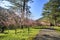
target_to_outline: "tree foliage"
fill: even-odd
[[[60,21],[59,19],[60,15],[60,0],[49,0],[49,2],[45,4],[43,12],[43,15],[48,17],[50,22],[52,23],[52,21],[55,26],[59,20]]]
[[[27,20],[29,21],[30,20],[29,18],[31,13],[29,9],[30,9],[30,6],[28,6],[28,2],[32,2],[32,0],[5,0],[11,3],[10,4],[12,4],[13,6],[8,6],[8,7],[11,7],[9,9],[4,9],[4,8],[0,9],[0,15],[1,17],[0,17],[1,18],[0,20],[2,20],[0,21],[0,24],[3,23],[2,25],[6,26],[6,27],[13,28],[14,27],[15,28],[15,33],[16,33],[16,28],[18,28],[18,25],[20,27],[21,24],[21,27],[22,27],[22,25],[26,25],[27,22]],[[20,15],[19,16],[18,15],[17,16],[15,11],[17,10],[17,11],[20,11]],[[2,2],[3,0],[1,0]],[[28,23],[27,25],[29,25]],[[26,20],[26,21],[25,20]],[[25,22],[25,23],[24,23]],[[29,23],[29,22],[28,22]],[[11,26],[12,26],[12,27]]]

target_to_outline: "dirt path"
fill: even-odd
[[[46,29],[42,29],[39,33],[33,40],[60,40],[60,33],[58,33],[54,30]]]

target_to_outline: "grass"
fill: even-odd
[[[7,29],[5,32],[5,34],[3,33],[4,34],[0,33],[0,40],[32,40],[38,33],[40,29],[38,29],[30,28],[29,33],[28,35],[28,29],[26,28],[22,29],[17,29],[17,34],[15,34],[15,30],[9,30],[9,33]],[[7,33],[8,33],[8,34],[7,35]]]
[[[53,27],[55,30],[60,32],[60,27]]]

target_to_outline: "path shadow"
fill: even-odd
[[[56,37],[45,34],[41,36],[37,35],[33,40],[60,40],[60,37]]]

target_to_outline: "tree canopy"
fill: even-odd
[[[46,16],[50,19],[48,20],[55,25],[60,22],[57,21],[60,21],[60,0],[49,0],[49,2],[45,4],[43,12],[43,16]]]

